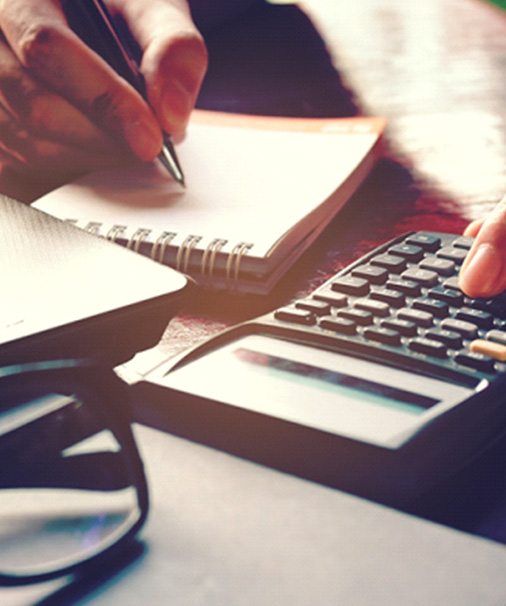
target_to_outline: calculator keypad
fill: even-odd
[[[471,299],[458,289],[458,271],[472,243],[472,238],[427,232],[418,232],[406,236],[377,249],[327,282],[308,298],[276,311],[268,322],[282,327],[304,331],[306,339],[335,336],[339,351],[348,348],[357,352],[356,345],[368,357],[381,361],[393,354],[396,361],[409,361],[411,366],[423,362],[425,370],[432,367],[436,376],[446,369],[458,374],[480,378],[506,371],[506,293],[490,299]]]

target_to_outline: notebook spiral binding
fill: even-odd
[[[171,231],[162,231],[153,242],[149,240],[153,230],[145,228],[138,228],[126,242],[126,248],[139,253],[142,245],[152,246],[148,255],[154,260],[160,263],[164,262],[166,251],[179,233]],[[251,242],[238,242],[227,255],[225,266],[226,283],[229,288],[233,288],[239,280],[242,260],[253,246]],[[200,273],[205,282],[211,285],[215,273],[217,256],[228,243],[228,239],[214,238],[206,247],[203,252],[200,264]],[[175,264],[175,269],[184,273],[188,273],[192,252],[202,241],[202,236],[189,234],[177,248]],[[92,221],[86,224],[83,229],[88,232],[114,242],[122,239],[129,226],[116,224],[103,233],[104,226],[102,222]],[[78,220],[68,219],[72,223],[77,224]]]

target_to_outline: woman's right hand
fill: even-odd
[[[84,44],[69,27],[59,2],[55,0],[0,0],[0,191],[20,197],[20,190],[27,189],[27,198],[34,197],[80,174],[96,169],[138,160],[151,161],[157,156],[162,144],[161,128],[168,130],[178,138],[182,137],[206,68],[206,53],[203,41],[192,22],[186,2],[182,0],[108,0],[111,11],[120,12],[139,42],[143,54],[141,63],[150,105],[103,60]]]

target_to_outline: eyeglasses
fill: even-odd
[[[45,580],[81,570],[96,563],[98,559],[115,555],[138,531],[146,519],[148,508],[148,492],[143,467],[132,432],[126,387],[111,369],[104,368],[85,360],[58,360],[0,367],[0,585],[22,584]]]

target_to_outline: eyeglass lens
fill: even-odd
[[[105,426],[96,408],[67,395],[47,394],[13,401],[0,401],[0,574],[18,577],[49,574],[57,570],[73,566],[95,555],[115,543],[133,527],[141,515],[136,488],[130,474],[121,445],[111,430]]]

